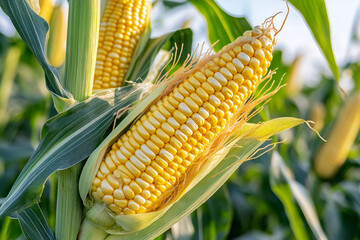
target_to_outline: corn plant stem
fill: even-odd
[[[62,239],[60,240],[71,239],[76,239],[77,234],[81,224],[82,218],[82,207],[81,200],[78,194],[78,184],[79,174],[82,168],[82,164],[79,163],[69,169],[58,172],[58,187],[56,211],[56,220],[55,233],[56,239]]]
[[[57,179],[56,174],[52,174],[49,179],[50,186],[49,203],[49,207],[48,212],[49,210],[48,222],[51,229],[55,229],[56,215],[56,197],[57,193],[56,189],[57,185]]]
[[[67,40],[67,45],[65,65],[65,76],[64,85],[73,95],[76,101],[83,101],[91,95],[93,84],[93,77],[95,69],[96,54],[98,38],[98,32],[100,16],[100,0],[69,0],[69,7],[68,29]],[[82,205],[78,190],[78,180],[83,165],[79,162],[77,165],[65,170],[59,171],[57,201],[56,217],[55,236],[57,240],[61,240],[76,239],[82,220]]]
[[[86,99],[92,94],[93,84],[93,78],[95,70],[96,55],[98,40],[98,36],[100,8],[100,0],[84,0],[80,1],[74,0],[69,0],[69,13],[67,43],[65,70],[65,81],[64,79],[65,86],[73,95],[76,100],[81,101]]]
[[[17,67],[21,54],[22,50],[21,47],[17,46],[12,46],[14,47],[9,48],[5,61],[3,72],[0,83],[0,133],[1,135],[3,131],[5,126],[8,119],[8,115],[6,114],[7,110],[7,107],[11,92],[12,92],[12,87],[15,79]]]

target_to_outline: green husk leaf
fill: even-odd
[[[0,239],[18,239],[22,232],[19,222],[17,219],[13,219],[9,217],[6,217],[2,223],[1,227],[0,228]]]
[[[329,22],[326,7],[324,0],[319,0],[315,1],[311,0],[288,0],[292,5],[299,10],[299,11],[303,16],[311,31],[316,41],[324,55],[334,76],[337,81],[339,81],[339,70],[337,65],[335,59],[332,48]]]
[[[208,35],[211,44],[213,44],[218,41],[219,41],[214,47],[214,51],[219,51],[223,47],[228,44],[234,41],[237,37],[242,35],[246,30],[250,30],[251,26],[245,18],[240,18],[231,16],[221,9],[214,0],[199,1],[197,0],[189,0],[204,17],[207,23]]]
[[[45,73],[46,85],[48,89],[56,100],[55,103],[60,102],[63,106],[73,102],[63,101],[66,99],[72,99],[72,96],[70,92],[64,88],[61,82],[59,72],[53,67],[48,64],[46,60],[45,44],[46,36],[49,28],[47,22],[34,12],[27,3],[26,0],[0,0],[0,6],[9,17],[14,25],[17,31],[22,38],[31,50],[39,62]],[[58,109],[66,109],[62,106]]]
[[[105,90],[94,95],[89,99],[74,106],[63,113],[59,114],[47,121],[42,130],[42,139],[38,147],[24,168],[14,184],[10,192],[3,203],[0,208],[0,218],[15,212],[19,212],[32,205],[39,202],[44,183],[51,174],[56,171],[66,169],[87,158],[95,148],[99,145],[106,135],[108,129],[114,119],[114,115],[119,109],[128,108],[138,100],[144,92],[148,91],[148,85],[139,84],[131,86],[115,89]]]
[[[304,120],[293,118],[282,118],[272,120],[262,124],[246,124],[243,130],[237,133],[232,141],[208,160],[204,165],[188,186],[181,197],[172,204],[160,210],[143,214],[127,215],[121,215],[115,216],[103,204],[97,203],[94,205],[98,208],[103,207],[103,212],[107,211],[110,216],[116,221],[115,225],[111,227],[102,226],[107,232],[113,234],[106,239],[136,239],[140,236],[145,239],[151,239],[161,234],[182,218],[193,211],[208,199],[213,194],[217,191],[237,168],[268,138],[272,135],[294,126],[301,124]],[[86,207],[91,207],[93,200],[91,198],[86,198],[90,190],[92,180],[96,173],[98,167],[110,143],[116,140],[125,126],[120,127],[121,123],[113,132],[111,137],[107,138],[90,157],[85,166],[80,181],[80,194]],[[137,116],[139,110],[144,109],[139,107],[139,109],[134,108],[135,113],[131,112],[128,116],[122,123],[129,121],[132,115]],[[147,102],[146,99],[142,102]]]
[[[142,37],[136,49],[130,65],[129,70],[127,74],[126,79],[135,82],[143,82],[148,74],[151,66],[155,58],[161,49],[169,51],[173,48],[176,43],[179,49],[183,43],[183,47],[184,45],[182,57],[179,62],[180,65],[186,57],[186,54],[191,52],[192,42],[192,33],[191,29],[182,29],[163,35],[157,38],[149,39],[146,34]],[[130,82],[125,82],[124,86],[131,84]]]

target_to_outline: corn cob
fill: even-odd
[[[286,94],[291,98],[297,96],[297,94],[301,91],[302,85],[301,73],[302,61],[303,57],[302,55],[298,55],[292,64],[289,75],[287,78],[286,90]]]
[[[249,95],[254,92],[262,76],[266,73],[272,59],[272,51],[275,43],[274,30],[270,28],[265,29],[258,25],[251,31],[247,31],[240,37],[217,53],[194,67],[189,75],[171,92],[158,101],[124,134],[113,145],[102,161],[92,184],[92,195],[95,200],[106,204],[116,215],[142,213],[151,211],[162,194],[176,184],[180,177],[185,174],[188,167],[199,157],[245,102]]]
[[[52,16],[50,25],[51,25],[50,29],[49,38],[47,49],[47,55],[49,63],[53,66],[58,67],[62,65],[65,61],[66,49],[67,25],[67,9],[66,5],[62,4],[62,5],[55,8]]]
[[[54,0],[41,0],[39,1],[40,5],[40,11],[39,15],[45,20],[49,23],[53,12],[56,1]]]
[[[320,102],[316,102],[313,106],[310,113],[310,120],[314,122],[313,129],[314,129],[319,132],[321,131],[324,125],[324,123],[326,115],[326,109],[324,105]]]
[[[141,0],[137,1],[133,0],[108,0],[105,7],[101,20],[95,72],[93,89],[105,89],[113,87],[118,87],[122,86],[125,77],[130,64],[131,59],[136,46],[140,38],[146,27],[148,20],[151,4],[149,0]]]
[[[348,100],[343,108],[340,112],[337,120],[328,138],[328,142],[324,143],[319,152],[315,160],[314,165],[315,172],[322,178],[331,178],[345,161],[350,149],[353,144],[360,129],[360,93],[357,93]]]

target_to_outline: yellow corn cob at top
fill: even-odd
[[[323,144],[315,160],[314,165],[315,171],[320,177],[325,178],[329,178],[335,175],[337,171],[345,161],[348,154],[359,132],[360,128],[360,93],[357,93],[347,101],[339,114],[338,118],[328,138],[327,142]]]
[[[207,63],[195,66],[190,75],[169,94],[150,107],[149,111],[145,114],[124,134],[113,145],[102,161],[92,185],[92,195],[96,201],[104,202],[116,214],[131,214],[149,212],[161,195],[178,181],[180,177],[192,163],[202,153],[225,126],[257,86],[261,77],[266,73],[272,59],[272,52],[275,42],[274,31],[257,26],[251,31],[246,32],[231,44],[225,47],[218,53],[208,58]]]
[[[50,26],[49,39],[47,47],[47,53],[48,61],[52,66],[57,67],[61,66],[65,60],[66,51],[67,29],[67,22],[68,18],[67,13],[67,5],[63,4],[59,6],[54,8],[53,14],[51,19]]]
[[[39,15],[49,23],[56,3],[56,0],[39,0],[40,6],[40,11]]]
[[[104,89],[122,86],[125,77],[134,51],[139,40],[146,27],[148,17],[151,7],[151,2],[148,0],[108,0],[105,7],[100,23],[99,38],[95,72],[93,89]]]

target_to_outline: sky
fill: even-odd
[[[320,69],[325,69],[330,74],[324,58],[302,17],[294,7],[290,6],[290,13],[282,32],[278,34],[278,41],[277,48],[284,51],[283,57],[285,62],[290,62],[299,54],[303,54],[303,69],[302,73],[307,83],[316,82],[318,71]],[[341,66],[350,58],[354,58],[359,59],[359,49],[355,49],[354,46],[348,47],[356,13],[359,12],[360,2],[356,0],[325,0],[327,8],[330,24],[333,49],[336,61]],[[199,43],[207,41],[206,34],[206,23],[200,14],[189,3],[183,7],[174,9],[164,14],[164,7],[158,6],[154,9],[153,16],[153,25],[156,30],[151,35],[156,36],[176,29],[182,27],[183,20],[189,19],[188,25],[193,29],[194,35],[194,42]],[[262,23],[267,17],[271,16],[280,11],[286,12],[286,8],[285,1],[281,0],[216,0],[221,7],[227,12],[235,16],[245,16],[252,26]],[[0,31],[10,35],[14,33],[13,29],[10,25],[8,20],[1,11],[0,14]],[[284,14],[275,19],[275,24],[280,27]]]

